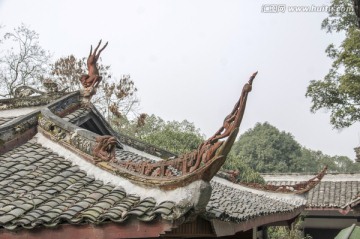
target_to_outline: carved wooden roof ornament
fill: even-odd
[[[57,83],[56,83],[50,79],[46,79],[45,81],[44,79],[43,86],[47,89],[45,90],[49,93],[54,92],[58,92],[58,87]],[[62,92],[66,92],[64,91],[68,88],[64,89],[63,88]]]
[[[153,163],[144,163],[140,164],[132,162],[113,161],[111,164],[120,175],[128,171],[126,174],[132,181],[137,181],[142,184],[148,184],[148,183],[160,185],[166,187],[174,187],[184,185],[196,179],[201,179],[205,181],[210,181],[212,177],[216,174],[224,162],[236,138],[244,113],[248,94],[252,88],[252,83],[257,73],[256,71],[250,78],[249,82],[245,84],[240,97],[230,114],[226,117],[220,129],[211,137],[200,145],[197,149],[192,152],[182,155],[177,158]],[[175,175],[171,169],[173,168],[179,171],[181,175]],[[144,180],[150,178],[153,180]]]
[[[59,93],[59,94],[63,94],[67,89],[68,88],[63,89],[60,91],[59,92],[58,87],[57,83],[56,83],[50,79],[46,79],[45,81],[44,79],[43,85],[46,91],[41,91],[37,89],[26,85],[22,85],[16,88],[14,92],[16,98],[27,97],[29,97],[35,94],[42,95],[47,95]]]
[[[319,184],[322,179],[325,175],[327,170],[327,166],[325,166],[317,175],[307,181],[294,184],[295,185],[271,185],[267,184],[251,183],[245,183],[239,182],[239,184],[253,188],[266,191],[275,192],[287,193],[302,194],[307,192],[312,189],[318,184]]]
[[[76,99],[76,95],[70,97],[62,100],[59,106],[64,105],[70,109],[59,109],[51,107],[48,109],[41,110],[41,116],[39,119],[39,132],[63,145],[67,148],[82,156],[86,160],[109,172],[123,177],[135,183],[146,186],[153,187],[159,187],[165,189],[171,189],[187,185],[197,180],[202,180],[209,182],[218,171],[224,162],[236,138],[244,113],[248,94],[252,88],[252,83],[257,73],[254,73],[250,78],[249,82],[245,84],[240,97],[230,114],[226,117],[223,124],[215,134],[207,140],[200,144],[197,149],[192,152],[182,155],[173,159],[167,159],[158,161],[148,160],[143,161],[121,160],[114,155],[116,150],[124,150],[120,148],[116,149],[118,139],[112,136],[100,136],[94,133],[81,130],[76,126],[65,123],[62,119],[56,116],[79,106],[73,106],[72,99]],[[94,79],[94,81],[88,82],[84,81],[84,85],[88,87],[91,94],[99,81],[99,77],[91,66],[96,60],[106,45],[96,54],[100,44],[100,42],[94,53],[90,54],[90,72],[93,77],[84,75],[84,79]]]
[[[89,102],[91,98],[96,92],[96,90],[98,86],[102,79],[102,78],[99,74],[97,63],[98,60],[102,51],[107,47],[108,43],[108,42],[98,51],[102,41],[100,40],[96,48],[92,52],[92,44],[90,49],[90,53],[87,60],[88,74],[84,75],[81,76],[80,81],[82,85],[84,88],[82,94],[85,99]]]
[[[107,135],[105,136],[100,136],[96,137],[96,145],[94,146],[93,153],[95,158],[99,158],[99,160],[107,161],[114,160],[115,158],[115,149],[117,141],[115,137]]]
[[[356,195],[351,201],[348,202],[339,209],[339,212],[344,215],[348,214],[352,209],[356,212],[359,213],[360,211],[360,194]]]
[[[24,85],[16,88],[14,92],[15,96],[15,97],[19,98],[23,97],[27,97],[31,96],[35,94],[43,95],[46,93],[42,91],[41,91],[29,86],[25,85]]]
[[[240,98],[229,115],[225,117],[223,124],[215,134],[199,146],[198,149],[188,154],[185,154],[179,157],[182,158],[188,158],[195,159],[195,164],[190,167],[188,171],[192,172],[198,168],[199,168],[200,164],[206,163],[210,160],[215,156],[226,156],[231,148],[234,141],[237,135],[239,128],[241,122],[244,114],[246,103],[248,93],[252,90],[252,83],[257,73],[256,71],[250,78],[249,82],[244,85]],[[225,138],[229,137],[229,141],[219,141]]]

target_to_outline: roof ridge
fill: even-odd
[[[297,194],[293,194],[281,192],[275,192],[262,190],[244,185],[231,182],[226,179],[218,177],[214,177],[212,181],[226,185],[233,188],[253,193],[258,195],[262,195],[266,197],[278,200],[282,200],[282,201],[295,205],[301,204],[305,206],[306,200],[303,195]]]

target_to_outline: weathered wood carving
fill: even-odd
[[[245,183],[239,182],[239,184],[253,188],[255,188],[266,191],[276,192],[287,193],[302,194],[309,191],[310,190],[316,186],[322,179],[325,175],[327,170],[327,166],[325,166],[317,175],[307,181],[298,183],[293,185],[279,185],[281,186],[275,185],[264,184],[254,183]]]
[[[215,134],[200,145],[197,149],[190,153],[182,155],[173,159],[157,161],[148,160],[142,161],[122,160],[118,160],[115,155],[115,150],[117,142],[116,138],[112,136],[101,136],[93,134],[87,134],[77,130],[75,126],[72,126],[54,116],[50,110],[42,110],[42,114],[39,120],[40,131],[50,137],[62,144],[69,149],[82,156],[87,160],[114,174],[120,175],[136,183],[148,186],[154,186],[169,189],[183,186],[200,179],[206,181],[210,181],[212,177],[216,174],[224,162],[228,153],[236,138],[244,113],[248,94],[251,90],[253,81],[257,73],[254,73],[250,78],[249,82],[245,84],[240,97],[232,111],[225,119],[223,124]],[[95,49],[95,53],[100,45]],[[100,51],[104,49],[104,46]]]
[[[24,85],[16,88],[14,94],[15,92],[15,97],[21,98],[26,97],[28,97],[34,94],[44,95],[45,93],[45,92],[38,90],[29,86]]]
[[[91,45],[90,53],[87,60],[88,74],[86,75],[81,76],[80,81],[82,85],[84,88],[84,93],[83,91],[84,96],[89,98],[96,93],[96,89],[100,82],[101,82],[102,78],[99,74],[98,68],[97,66],[97,62],[100,56],[101,52],[105,49],[108,44],[108,42],[98,51],[99,48],[101,44],[101,39],[94,51],[92,51],[92,47]]]
[[[104,161],[109,161],[115,159],[115,149],[117,141],[115,137],[107,135],[103,136],[100,136],[96,137],[96,144],[93,150],[93,153],[94,157]]]
[[[67,88],[62,90],[59,92],[57,84],[51,80],[50,79],[46,79],[43,83],[43,85],[46,90],[46,92],[41,91],[32,87],[25,85],[20,86],[15,89],[14,93],[16,98],[27,97],[34,95],[34,94],[43,95],[55,93],[60,92],[59,93],[63,93],[65,92]]]
[[[153,163],[143,163],[142,165],[132,162],[126,162],[114,161],[113,165],[117,168],[120,166],[119,172],[125,169],[134,173],[146,176],[158,178],[168,178],[177,176],[172,169],[176,169],[183,176],[191,174],[195,174],[195,172],[201,168],[206,168],[208,164],[219,158],[223,161],[217,165],[218,168],[210,170],[212,174],[215,174],[221,166],[231,147],[235,139],[241,122],[243,117],[248,93],[252,90],[252,83],[257,73],[257,72],[251,76],[249,81],[243,88],[240,98],[231,112],[225,119],[223,125],[214,135],[200,145],[199,145],[198,149],[186,154],[182,155],[175,159],[162,161]],[[226,138],[225,142],[221,140]],[[208,175],[210,178],[214,175]]]

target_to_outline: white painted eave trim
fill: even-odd
[[[44,106],[39,106],[37,107],[31,107],[21,108],[5,110],[0,110],[0,117],[17,117],[28,114],[34,111],[41,109]]]
[[[93,177],[97,180],[103,181],[105,183],[109,183],[115,186],[124,188],[127,194],[135,194],[139,196],[143,199],[148,197],[152,197],[159,203],[166,201],[171,201],[180,205],[185,204],[196,205],[200,197],[200,187],[205,183],[201,180],[195,181],[186,186],[174,189],[175,190],[164,190],[154,187],[154,188],[139,186],[124,178],[113,174],[98,167],[82,158],[78,155],[69,150],[57,143],[47,138],[42,133],[37,133],[34,138],[38,144],[51,150],[72,163],[73,165],[77,165],[81,170],[85,171],[88,176]]]

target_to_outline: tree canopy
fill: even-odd
[[[330,156],[325,154],[320,151],[311,150],[301,146],[294,138],[291,134],[280,130],[266,122],[264,123],[257,123],[254,127],[243,133],[235,143],[223,166],[223,170],[238,170],[240,173],[237,180],[243,182],[256,182],[260,183],[264,182],[259,173],[280,173],[293,172],[318,173],[326,164],[328,167],[328,172],[347,173],[360,172],[360,164],[354,162],[346,156]],[[136,120],[121,124],[117,129],[121,132],[177,154],[180,154],[194,150],[204,140],[204,136],[200,132],[193,124],[185,120],[181,122],[173,121],[165,121],[156,115],[150,115],[145,120],[144,125],[140,126]]]
[[[312,80],[307,89],[306,96],[311,98],[312,102],[311,111],[315,112],[323,108],[331,111],[330,122],[336,128],[342,128],[347,127],[360,120],[360,30],[358,26],[357,18],[354,12],[346,11],[335,11],[329,12],[329,16],[322,22],[322,28],[328,32],[343,32],[345,35],[345,40],[337,47],[333,44],[329,45],[326,50],[327,55],[333,60],[333,64],[327,75],[321,80]],[[333,0],[331,6],[336,10],[340,6],[345,7],[342,9],[351,9],[353,2],[350,0]]]
[[[266,122],[264,123],[257,123],[254,128],[250,129],[240,136],[239,140],[235,142],[232,150],[235,155],[237,155],[253,169],[259,172],[288,172],[293,164],[293,161],[301,155],[301,146],[296,142],[291,134],[285,132],[281,132],[275,127]]]
[[[150,115],[145,118],[143,124],[139,124],[138,120],[134,120],[129,122],[123,123],[117,128],[119,131],[128,135],[142,140],[146,142],[167,150],[176,154],[180,154],[184,153],[189,152],[195,149],[202,143],[204,139],[204,135],[201,134],[199,129],[196,128],[194,124],[186,120],[180,121],[165,121],[161,118],[154,115]]]
[[[0,96],[5,97],[13,97],[15,93],[15,89],[21,85],[25,85],[38,87],[41,86],[41,82],[44,78],[44,76],[49,69],[49,61],[51,56],[50,53],[45,50],[39,45],[39,34],[30,29],[26,25],[22,24],[20,26],[4,34],[1,43],[7,46],[7,51],[0,51]]]
[[[345,156],[331,156],[324,154],[320,151],[311,150],[301,146],[294,138],[291,134],[280,130],[266,122],[264,123],[257,123],[254,128],[250,129],[240,136],[233,146],[232,153],[237,156],[237,160],[244,162],[256,171],[263,173],[290,172],[295,172],[314,173],[319,172],[326,164],[328,167],[328,172],[349,173],[360,171],[360,164],[356,163],[347,157]]]
[[[258,171],[256,171],[251,167],[244,161],[242,159],[239,155],[235,155],[232,151],[227,157],[227,158],[222,168],[222,169],[227,170],[238,170],[239,174],[236,179],[238,182],[253,183],[265,183],[265,181]]]

